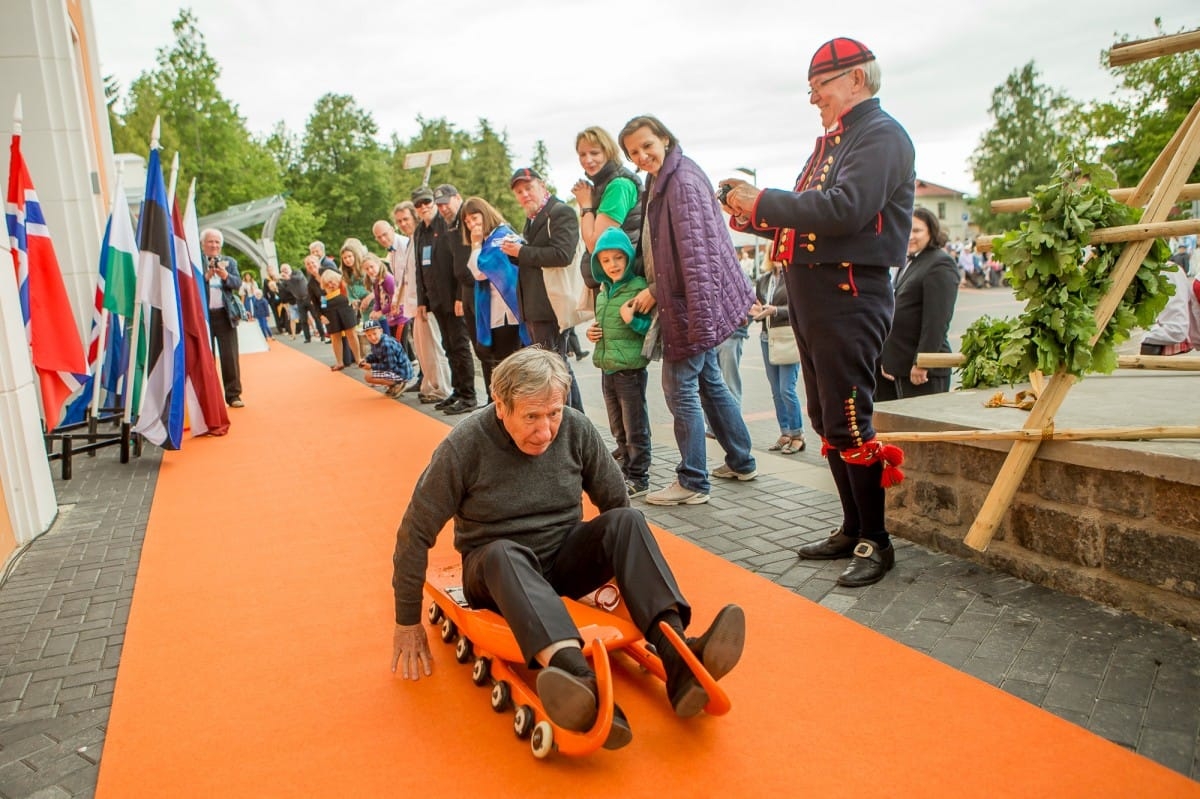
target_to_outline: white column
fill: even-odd
[[[13,109],[18,92],[23,102],[22,150],[41,203],[60,264],[81,340],[90,325],[92,300],[104,214],[104,203],[97,174],[111,159],[107,130],[102,132],[103,141],[95,143],[85,82],[100,73],[94,57],[87,66],[74,39],[66,0],[4,0],[0,5],[0,168],[0,190],[7,190]],[[5,230],[0,248],[0,475],[5,503],[18,543],[24,543],[49,528],[58,510],[41,434],[40,409],[22,321]],[[81,3],[85,19],[91,14],[87,2]],[[77,32],[82,39],[93,35],[91,29]]]
[[[42,440],[39,401],[34,383],[34,375],[26,342],[16,284],[6,232],[0,243],[0,483],[3,487],[3,498],[17,543],[23,544],[48,529],[57,514],[57,504],[49,465]],[[0,552],[0,563],[9,554]]]
[[[91,308],[105,213],[105,198],[100,194],[99,159],[111,160],[104,147],[108,142],[94,142],[82,58],[72,36],[72,27],[65,0],[5,0],[0,6],[0,24],[5,32],[0,39],[0,175],[7,187],[8,147],[12,130],[12,111],[17,93],[21,93],[24,116],[22,128],[22,151],[45,214],[82,341],[90,327]],[[91,14],[85,3],[84,14]],[[99,66],[92,64],[93,75]]]

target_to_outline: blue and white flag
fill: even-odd
[[[138,229],[137,302],[143,306],[144,322],[143,332],[148,343],[146,374],[140,412],[133,430],[163,449],[180,449],[183,434],[185,398],[185,364],[182,317],[174,250],[174,235],[158,149],[152,149],[147,167],[147,180]]]

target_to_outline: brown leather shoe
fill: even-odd
[[[856,545],[859,539],[844,534],[842,528],[837,528],[826,539],[799,547],[797,551],[800,558],[807,559],[825,560],[847,558],[852,556]]]
[[[895,559],[894,547],[889,542],[884,549],[876,543],[867,539],[861,539],[854,548],[852,561],[837,579],[837,584],[847,587],[864,587],[878,582],[894,567]]]

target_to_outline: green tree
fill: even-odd
[[[547,180],[547,186],[552,194],[558,194],[555,188],[549,181],[548,177],[550,169],[548,149],[543,139],[538,139],[535,143],[532,161],[532,167]]]
[[[1108,69],[1120,85],[1120,92],[1110,99],[1093,104],[1082,115],[1082,120],[1093,138],[1107,143],[1103,150],[1103,160],[1116,171],[1120,186],[1132,186],[1139,182],[1174,134],[1200,95],[1200,52],[1190,51]],[[1155,19],[1156,36],[1166,35],[1160,19]],[[1200,166],[1191,175],[1190,182],[1200,181]],[[1102,63],[1108,65],[1108,50],[1101,54]],[[1129,41],[1129,36],[1123,35],[1120,41]]]
[[[441,149],[451,149],[451,163],[432,167],[429,183],[434,186],[443,183],[454,184],[464,196],[477,195],[486,198],[513,224],[520,227],[525,217],[507,184],[513,170],[506,134],[496,132],[486,119],[479,119],[479,130],[474,135],[458,129],[444,118],[428,119],[418,116],[419,132],[406,143],[393,136],[392,171],[394,193],[400,199],[406,199],[421,183],[423,171],[419,169],[403,169],[403,162],[406,154]]]
[[[985,232],[996,232],[1016,227],[1021,219],[1019,214],[993,214],[988,206],[992,200],[1027,196],[1035,187],[1050,182],[1058,165],[1073,147],[1077,148],[1085,144],[1069,123],[1078,104],[1065,95],[1040,83],[1038,71],[1032,61],[1008,76],[1004,83],[994,89],[989,110],[993,123],[982,137],[971,158],[972,171],[981,192],[973,202],[973,217]]]
[[[303,260],[308,254],[308,246],[312,241],[320,239],[325,221],[324,215],[306,203],[293,198],[287,198],[287,205],[276,226],[275,235],[276,252],[280,264],[289,263],[296,269],[303,269]]]
[[[201,215],[220,211],[228,206],[279,193],[283,184],[269,152],[251,136],[235,105],[224,98],[216,86],[221,70],[208,51],[195,14],[184,8],[172,24],[175,40],[171,46],[159,49],[156,70],[142,73],[132,84],[122,125],[114,131],[114,141],[123,150],[148,156],[150,135],[156,115],[162,118],[161,141],[163,162],[168,165],[177,150],[181,157],[180,186],[187,186],[192,177],[197,178],[197,207]]]
[[[390,210],[392,196],[386,152],[375,138],[378,128],[370,113],[360,107],[352,96],[329,93],[318,99],[308,120],[300,146],[300,167],[289,185],[292,195],[324,215],[321,235],[329,250],[336,251],[346,237],[355,237],[369,244],[372,223]]]

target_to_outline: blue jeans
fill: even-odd
[[[710,486],[707,466],[704,427],[704,416],[711,422],[714,435],[726,453],[725,465],[739,473],[747,473],[756,469],[756,463],[750,451],[751,438],[737,402],[723,380],[717,357],[717,347],[679,361],[662,361],[662,380],[666,403],[674,418],[674,431],[681,458],[676,470],[679,484],[688,490],[708,493]]]
[[[781,435],[792,436],[799,436],[803,431],[802,407],[796,390],[796,386],[800,370],[799,363],[786,365],[776,365],[771,363],[768,356],[769,349],[768,340],[763,336],[760,341],[765,369],[771,391],[775,412]]]
[[[610,428],[617,445],[614,457],[620,462],[625,478],[640,488],[648,485],[648,475],[651,459],[651,440],[648,407],[646,397],[648,374],[645,368],[606,373],[602,374],[602,391],[607,410]]]

